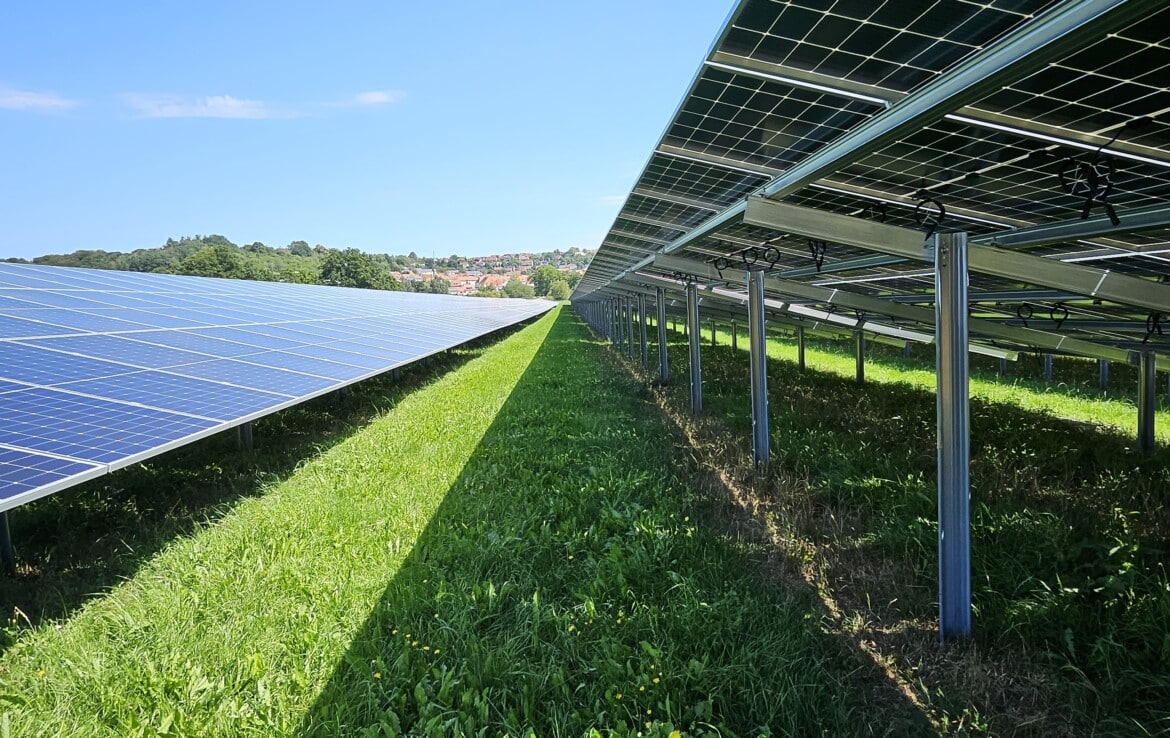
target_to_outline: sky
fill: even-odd
[[[598,247],[733,6],[732,0],[514,0],[271,2],[266,0],[135,3],[43,0],[7,4],[0,25],[0,259],[93,249],[124,251],[161,246],[170,238],[218,233],[241,245],[259,241],[278,248],[294,240],[377,253],[482,254]]]

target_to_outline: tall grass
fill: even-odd
[[[972,383],[972,534],[975,637],[957,649],[937,649],[933,644],[937,595],[934,378],[928,360],[873,351],[863,387],[854,381],[854,358],[843,345],[812,343],[805,372],[795,366],[795,346],[783,339],[770,343],[769,380],[773,465],[765,481],[752,480],[744,454],[751,444],[745,340],[737,353],[726,344],[703,348],[704,418],[694,424],[699,441],[732,451],[706,460],[739,475],[755,494],[755,508],[792,551],[808,555],[807,574],[843,610],[842,631],[872,642],[933,710],[939,724],[969,732],[1053,734],[1147,734],[1170,730],[1170,635],[1170,584],[1164,564],[1170,547],[1170,453],[1163,447],[1147,458],[1134,451],[1132,398],[1113,398],[1088,387],[1088,370],[1060,363],[1057,372],[1078,371],[1081,377],[1067,393],[1031,375],[1008,384],[981,367]],[[685,346],[674,337],[670,358],[679,381],[665,391],[665,401],[681,414],[688,408]]]

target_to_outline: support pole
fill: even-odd
[[[903,348],[903,358],[910,358],[911,354],[911,341],[905,341]]]
[[[667,347],[666,312],[664,289],[660,287],[656,289],[658,343],[660,383],[664,385],[669,381],[669,373]]]
[[[6,574],[10,576],[15,576],[16,572],[15,557],[9,525],[8,512],[5,511],[0,514],[0,561]]]
[[[805,335],[803,326],[798,326],[796,330],[798,361],[798,368],[802,371],[806,368],[805,349]]]
[[[639,319],[640,357],[640,365],[644,372],[648,367],[648,354],[647,329],[648,317],[646,311],[646,300],[644,294],[639,294],[637,298],[637,308]]]
[[[1006,358],[1002,357],[999,359],[998,376],[1002,378],[1007,376],[1008,366],[1008,362]]]
[[[1103,390],[1103,391],[1108,389],[1109,381],[1109,371],[1110,373],[1109,361],[1105,359],[1098,359],[1099,389]]]
[[[863,385],[865,381],[865,351],[866,345],[864,333],[861,331],[855,331],[855,352],[856,374],[856,382]]]
[[[398,368],[394,368],[391,372],[392,380],[397,383],[400,379],[400,371]]]
[[[716,322],[714,317],[712,317],[710,322],[711,328],[711,343],[712,347],[717,346]]]
[[[246,422],[237,426],[238,436],[238,446],[241,451],[249,451],[253,450],[253,430],[251,422]]]
[[[686,287],[687,309],[687,324],[689,347],[690,386],[691,392],[691,410],[694,415],[702,411],[702,386],[700,356],[700,345],[701,339],[698,309],[698,295],[697,286],[693,283],[688,283]]]
[[[1051,381],[1053,378],[1053,354],[1043,354],[1043,368],[1045,379]]]
[[[737,324],[735,320],[732,320],[730,325],[731,327],[731,346],[733,350],[737,350]]]
[[[1138,430],[1137,434],[1138,446],[1141,453],[1148,454],[1153,451],[1155,443],[1156,377],[1156,353],[1152,351],[1144,351],[1140,354],[1138,400]]]
[[[626,348],[626,356],[632,358],[633,356],[634,326],[633,305],[631,298],[627,297],[622,299],[625,307],[626,333],[627,337]]]
[[[749,331],[753,456],[755,467],[759,469],[767,464],[769,457],[770,436],[769,429],[767,387],[766,327],[764,305],[764,275],[762,271],[753,270],[748,272]]]
[[[970,456],[968,336],[968,293],[967,236],[964,232],[935,235],[937,401],[940,618],[940,637],[944,642],[967,636],[971,630],[971,583],[969,506],[970,502],[969,462]]]

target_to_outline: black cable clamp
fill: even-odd
[[[1146,328],[1147,332],[1142,341],[1143,345],[1147,343],[1154,333],[1160,336],[1164,336],[1163,329],[1163,324],[1164,314],[1160,312],[1156,311],[1149,314],[1146,319]]]
[[[808,239],[808,247],[815,264],[818,273],[821,271],[823,264],[825,254],[827,250],[827,242],[813,239]]]
[[[1016,312],[1017,317],[1022,321],[1025,328],[1028,328],[1028,322],[1033,316],[1033,308],[1027,303],[1023,303],[1017,307]]]
[[[1084,197],[1080,218],[1083,220],[1088,218],[1094,203],[1101,203],[1111,223],[1115,226],[1120,225],[1120,220],[1108,198],[1113,188],[1113,177],[1115,173],[1114,158],[1109,155],[1101,156],[1099,151],[1087,160],[1069,157],[1063,160],[1058,175],[1062,190],[1071,195]]]
[[[722,256],[716,256],[706,262],[712,265],[719,275],[720,279],[723,279],[723,271],[730,267],[730,260]]]
[[[946,216],[946,210],[941,202],[924,189],[920,189],[914,196],[919,199],[914,210],[914,218],[916,223],[925,229],[926,234],[925,238],[928,240],[933,236],[944,221]]]
[[[1064,321],[1068,319],[1070,313],[1068,307],[1062,302],[1058,302],[1051,307],[1049,314],[1051,320],[1056,323],[1055,329],[1059,330]]]

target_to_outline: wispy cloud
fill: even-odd
[[[237,98],[229,95],[221,95],[197,97],[186,97],[174,95],[155,95],[129,93],[121,95],[123,102],[141,116],[148,118],[214,118],[237,119],[264,119],[296,117],[292,112],[278,109],[263,101]]]
[[[54,93],[19,90],[0,86],[0,109],[40,112],[57,112],[78,106],[79,102],[61,96]]]
[[[334,107],[371,107],[391,104],[399,102],[405,97],[405,93],[395,90],[377,90],[358,93],[342,100],[328,104]]]
[[[401,100],[405,96],[402,92],[394,90],[382,90],[378,91],[371,91],[360,93],[355,96],[355,102],[360,105],[378,105],[395,103]]]

